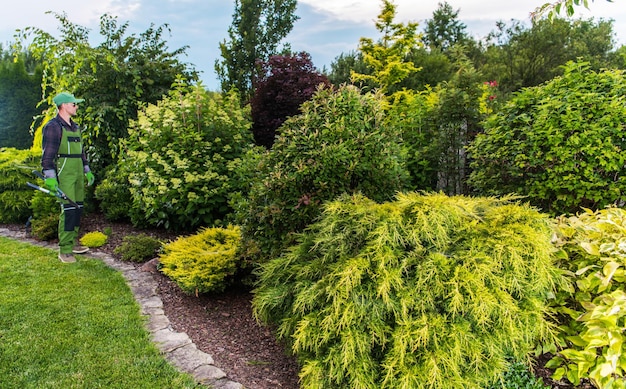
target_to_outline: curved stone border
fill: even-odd
[[[111,255],[96,251],[84,255],[89,257],[101,260],[110,267],[121,272],[124,277],[141,309],[141,313],[148,318],[146,325],[154,342],[169,362],[180,370],[190,374],[200,383],[216,389],[244,389],[243,385],[228,379],[227,375],[215,365],[212,357],[198,349],[186,333],[177,332],[172,329],[170,322],[163,310],[163,303],[157,292],[158,285],[151,273],[136,269],[132,264],[116,261]],[[56,245],[38,241],[28,238],[24,232],[0,228],[0,235],[47,248],[56,249]]]

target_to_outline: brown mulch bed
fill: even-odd
[[[199,349],[212,356],[216,366],[223,370],[231,380],[238,382],[250,389],[298,388],[298,366],[294,356],[289,356],[284,345],[278,343],[269,328],[261,325],[253,318],[251,307],[251,295],[249,290],[239,288],[217,294],[194,296],[187,295],[170,279],[158,271],[154,276],[158,284],[158,294],[163,302],[165,314],[169,319],[174,330],[187,333]],[[106,245],[98,249],[115,256],[113,250],[122,243],[124,236],[134,234],[143,233],[167,241],[175,240],[179,234],[162,230],[138,230],[128,223],[113,223],[106,221],[101,214],[88,214],[82,221],[81,232],[102,231],[109,226],[112,232]]]
[[[212,356],[216,365],[226,373],[230,379],[238,382],[250,389],[298,388],[298,366],[295,357],[289,355],[284,345],[277,342],[270,328],[260,325],[253,317],[251,307],[251,294],[249,290],[234,288],[219,294],[192,296],[184,294],[173,281],[159,272],[153,272],[158,285],[158,293],[164,305],[164,310],[171,323],[174,330],[187,333],[199,349]],[[163,241],[175,240],[180,234],[157,229],[151,230],[140,230],[127,223],[108,222],[101,214],[87,214],[82,221],[81,232],[100,231],[111,228],[112,233],[109,237],[107,244],[97,249],[116,257],[113,250],[122,243],[124,236],[142,233],[155,237]],[[553,389],[593,388],[587,381],[576,387],[567,382],[556,382],[550,378],[552,371],[543,367],[549,358],[544,355],[535,365],[535,376],[542,378],[545,384]],[[24,226],[4,225],[4,227],[24,229]]]

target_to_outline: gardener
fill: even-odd
[[[71,205],[66,200],[62,202],[58,229],[59,247],[59,253],[58,258],[65,263],[77,262],[73,254],[87,253],[88,248],[76,245],[84,199],[84,174],[89,185],[93,184],[94,176],[89,167],[82,143],[81,135],[78,125],[70,118],[76,114],[79,104],[85,99],[76,99],[72,93],[63,92],[56,95],[52,100],[58,111],[57,116],[46,123],[42,131],[42,156],[41,163],[46,186],[54,193],[59,189],[79,206]]]

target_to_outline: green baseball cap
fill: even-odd
[[[66,92],[62,92],[58,94],[53,98],[54,105],[59,106],[64,103],[79,103],[84,102],[84,99],[77,99],[73,94]]]

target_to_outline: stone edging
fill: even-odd
[[[180,370],[193,376],[197,382],[215,389],[244,389],[243,385],[228,379],[227,375],[215,365],[212,357],[198,349],[186,333],[177,332],[172,329],[170,322],[163,311],[163,303],[157,292],[158,284],[150,272],[137,269],[131,264],[117,261],[109,255],[98,251],[92,252],[83,255],[102,261],[110,267],[121,272],[124,277],[141,309],[141,314],[147,317],[146,327],[151,334],[153,341],[169,362]],[[29,239],[23,231],[12,231],[5,228],[0,228],[0,235],[32,244],[55,249],[56,245]]]

